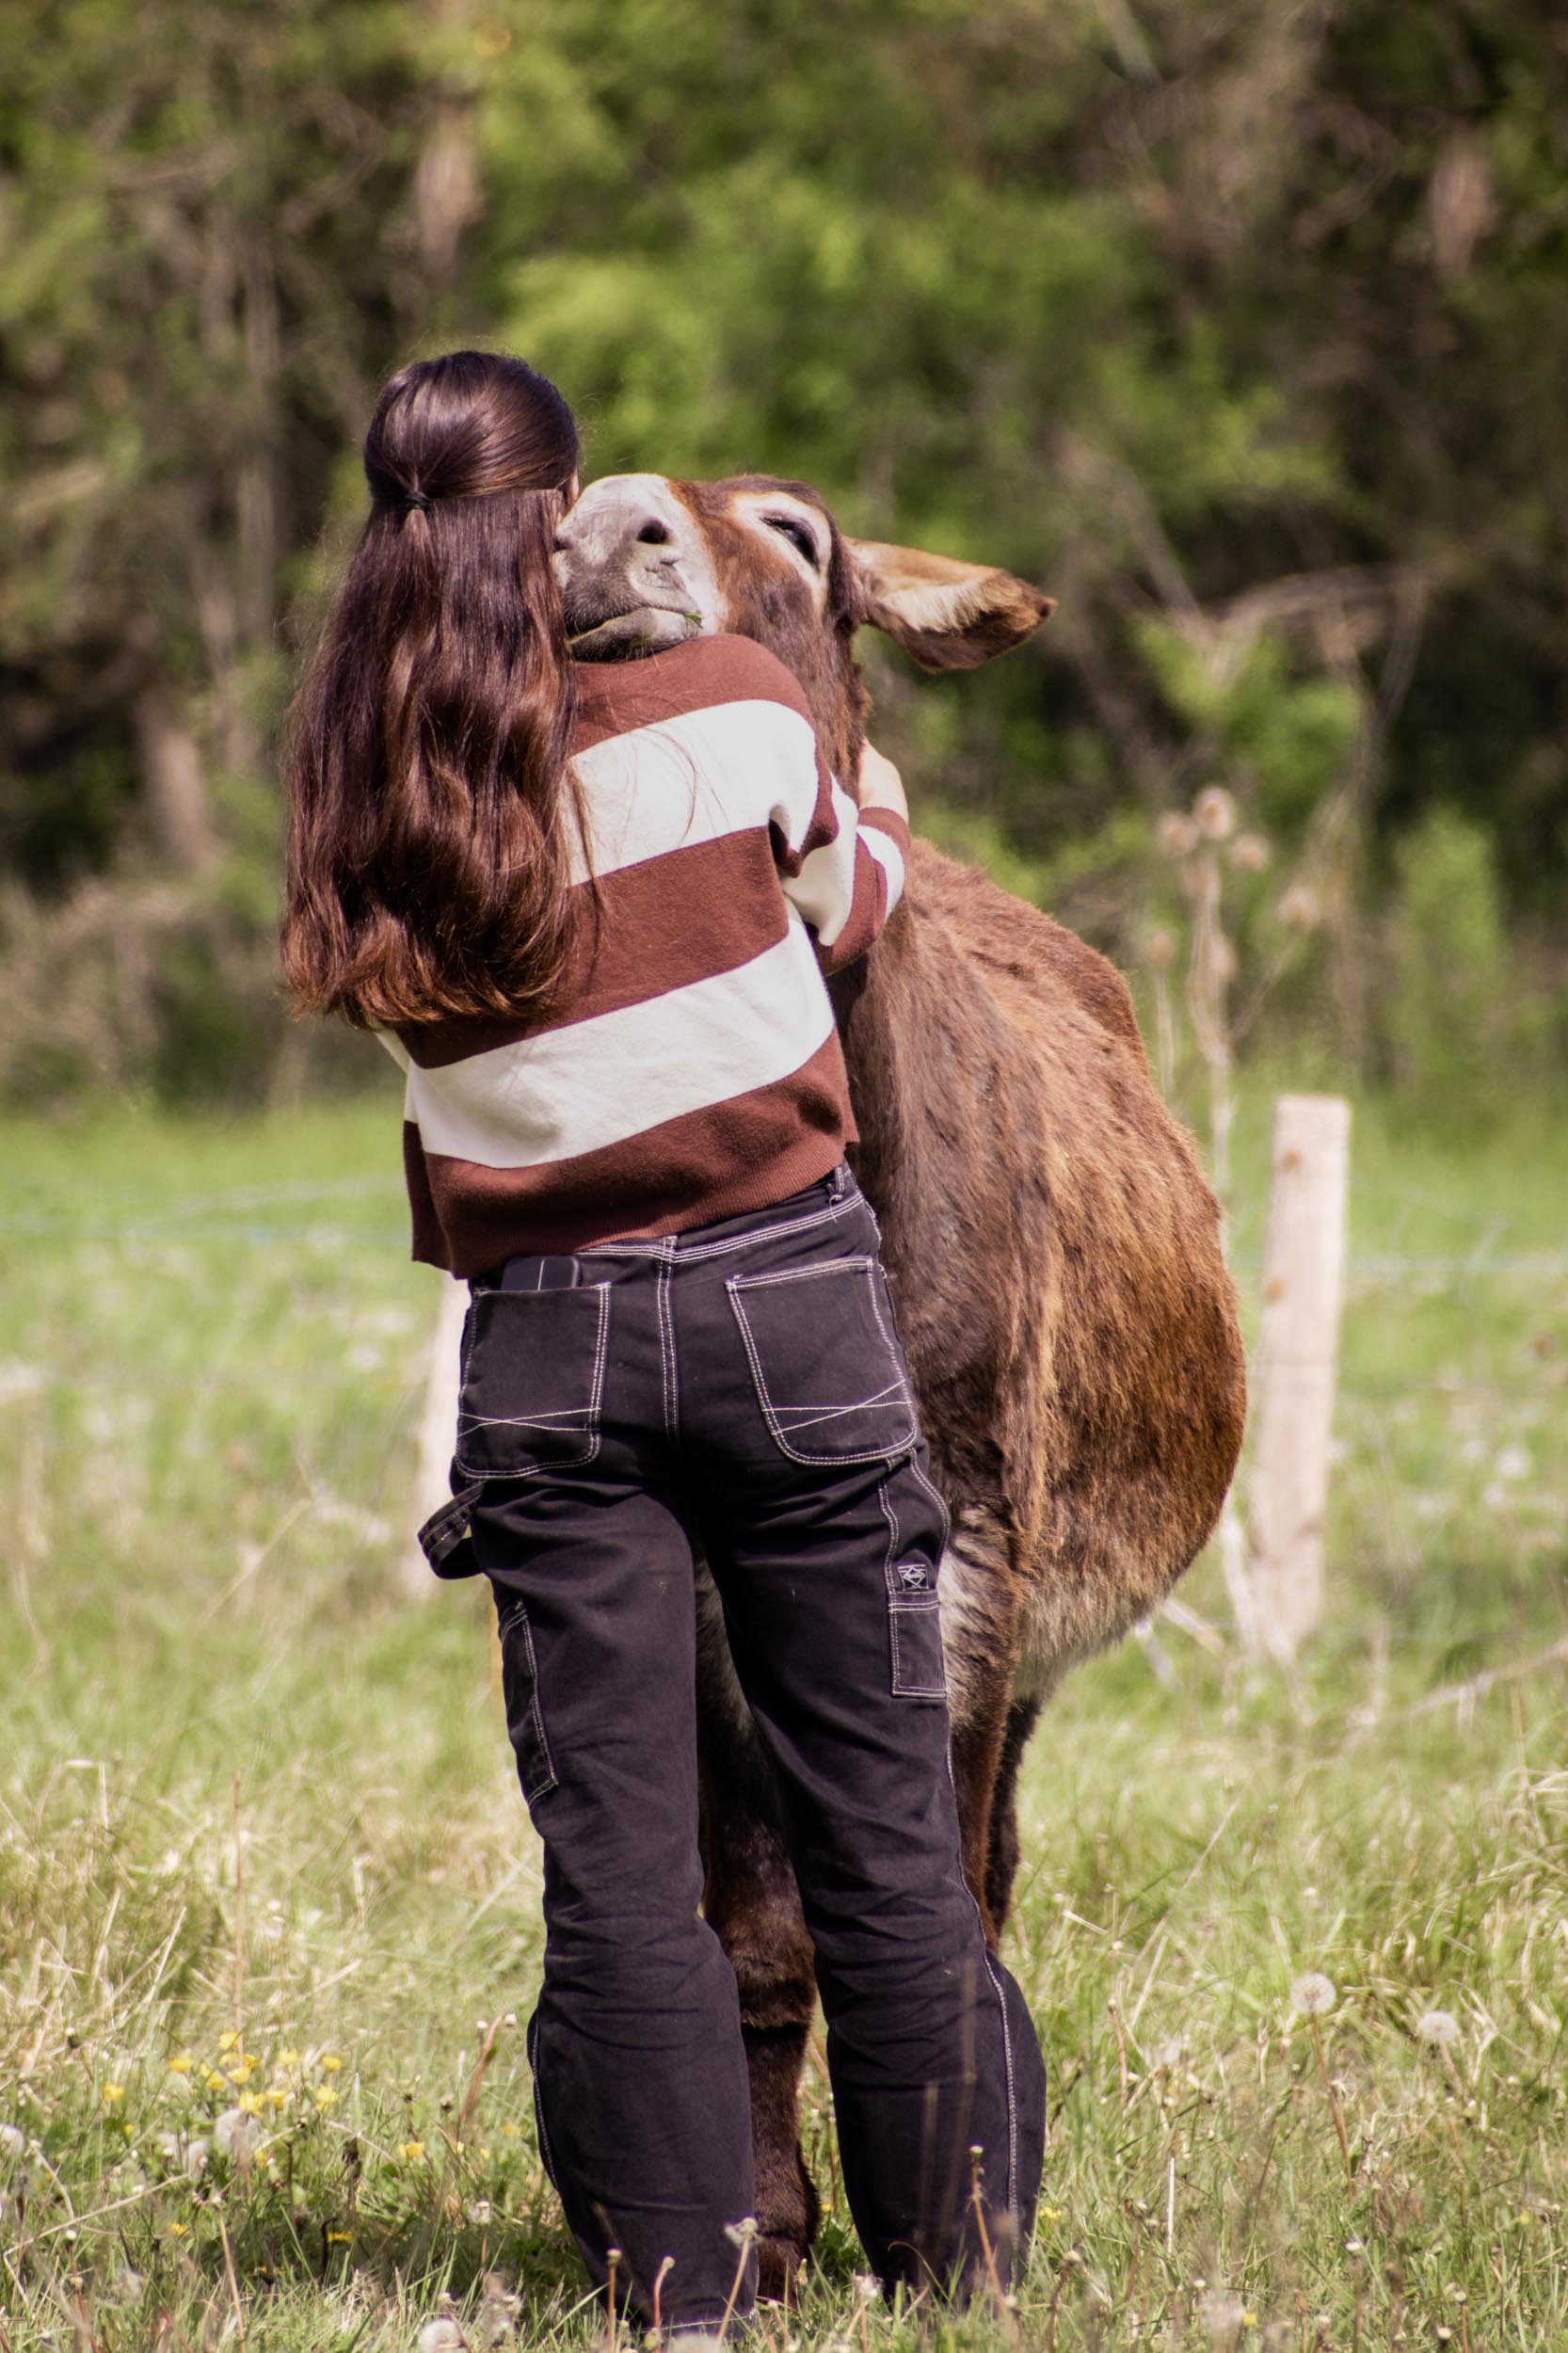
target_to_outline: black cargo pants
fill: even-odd
[[[487,1573],[497,1594],[508,1721],[522,1787],[544,1847],[547,1939],[542,1989],[529,2032],[541,2153],[589,2270],[602,2283],[611,2248],[633,2309],[648,2317],[656,2276],[665,2325],[715,2325],[731,2293],[754,2194],[748,2087],[734,1975],[700,1913],[694,1554],[708,1561],[742,1686],[773,1767],[816,1960],[846,2196],[870,2262],[885,2284],[974,2277],[978,2239],[969,2149],[980,2148],[984,2224],[1004,2270],[1028,2239],[1043,2158],[1045,2070],[1023,1996],[986,1945],[961,1871],[936,1603],[946,1512],[928,1480],[909,1376],[893,1327],[873,1214],[844,1169],[771,1209],[657,1241],[612,1243],[568,1257],[517,1257],[475,1286],[465,1335],[454,1501],[423,1533],[440,1574]],[[754,2302],[749,2260],[734,2311]]]

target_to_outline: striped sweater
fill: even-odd
[[[569,1252],[607,1239],[670,1234],[769,1205],[824,1176],[855,1135],[845,1069],[824,979],[869,950],[902,891],[908,829],[896,814],[856,807],[825,770],[801,688],[784,665],[752,640],[701,637],[638,662],[582,666],[573,749],[590,838],[576,887],[598,881],[599,919],[587,907],[557,1006],[546,1022],[451,1018],[380,1034],[407,1075],[404,1136],[415,1257],[468,1277],[521,1252]]]

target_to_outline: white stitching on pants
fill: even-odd
[[[673,1260],[666,1260],[659,1269],[656,1277],[656,1302],[661,1351],[664,1424],[666,1433],[673,1443],[678,1436],[679,1393],[679,1374],[675,1348],[670,1298],[670,1270]]]
[[[652,1256],[666,1257],[676,1264],[683,1264],[749,1247],[840,1219],[866,1205],[857,1193],[820,1212],[770,1226],[760,1226],[728,1240],[679,1250],[674,1247],[680,1236],[597,1244],[576,1254],[584,1257],[606,1256],[628,1257]]]
[[[1008,2119],[1007,2190],[1004,2207],[1016,2223],[1017,2216],[1016,2186],[1016,2105],[1010,2025],[1004,1991],[992,1967],[992,1957],[984,1938],[984,1921],[978,1902],[963,1873],[960,1851],[960,1877],[974,1912],[988,1979],[999,2000],[1002,2036]],[[955,1816],[958,1812],[958,1799],[952,1768],[951,1736],[947,1754],[948,1778],[953,1793]]]

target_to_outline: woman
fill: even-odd
[[[407,1072],[405,1149],[417,1255],[471,1281],[453,1501],[422,1533],[439,1575],[487,1574],[496,1593],[510,1736],[545,1857],[545,1978],[529,2034],[541,2152],[586,2263],[639,2313],[700,2341],[753,2306],[752,2161],[746,2068],[734,1976],[698,1909],[695,1559],[710,1566],[740,1680],[770,1757],[817,1960],[847,2198],[882,2281],[966,2286],[1023,2246],[1040,2172],[1044,2074],[1027,2009],[985,1945],[961,1874],[934,1596],[945,1532],[877,1256],[877,1225],[842,1160],[855,1130],[824,976],[871,950],[901,890],[908,831],[897,772],[868,751],[856,806],[825,773],[795,680],[749,640],[708,637],[630,664],[572,668],[552,581],[552,536],[577,488],[577,432],[560,393],[520,361],[461,352],[406,369],[386,387],[364,446],[372,513],[293,715],[285,969],[296,1002],[376,1031]]]

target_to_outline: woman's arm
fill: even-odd
[[[860,807],[833,779],[817,754],[817,790],[810,821],[797,843],[785,840],[778,858],[785,893],[815,933],[822,970],[829,974],[858,959],[873,944],[902,894],[909,839],[906,805],[899,772],[869,744],[863,753],[859,773]]]

